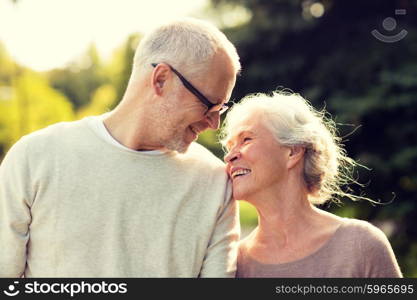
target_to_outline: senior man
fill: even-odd
[[[239,231],[237,205],[231,199],[231,193],[222,162],[202,146],[194,142],[199,133],[209,128],[217,130],[221,113],[225,111],[240,68],[239,59],[234,47],[218,29],[206,22],[193,19],[183,19],[160,26],[143,39],[136,50],[131,77],[122,100],[114,110],[101,116],[88,117],[78,121],[58,123],[21,138],[7,154],[0,168],[0,276],[8,277],[233,277],[235,272]]]

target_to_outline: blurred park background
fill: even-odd
[[[391,242],[405,276],[417,278],[417,210],[415,204],[417,189],[417,0],[392,1],[388,0],[347,1],[323,0],[223,0],[134,1],[139,10],[129,9],[129,15],[125,17],[123,7],[132,1],[114,1],[117,6],[109,7],[110,1],[60,1],[0,0],[0,162],[11,146],[23,135],[57,122],[74,120],[103,113],[114,108],[122,97],[130,74],[134,50],[149,23],[172,17],[187,15],[209,20],[221,28],[236,46],[241,58],[243,69],[233,94],[236,101],[248,93],[265,92],[286,88],[299,93],[312,102],[317,109],[326,108],[335,120],[349,155],[367,167],[356,170],[355,176],[366,186],[352,188],[357,195],[364,195],[385,204],[373,205],[365,201],[358,202],[342,199],[341,204],[328,204],[322,207],[340,216],[353,217],[369,221],[383,230]],[[256,211],[247,204],[241,202],[241,219],[244,232],[248,232],[257,222]],[[203,134],[198,140],[221,158],[225,155],[217,141],[217,132],[210,131]],[[104,55],[104,39],[116,33],[120,42]],[[136,31],[126,29],[121,33],[111,31],[124,22],[134,26]],[[104,38],[97,40],[85,38],[87,30]],[[73,51],[70,59],[57,59],[68,49]],[[52,28],[56,30],[46,38],[42,34]],[[19,14],[27,11],[27,15],[18,19]],[[378,30],[377,37],[372,34],[372,30]],[[98,20],[105,21],[106,26],[100,24]],[[64,11],[68,18],[60,17]],[[69,47],[65,41],[72,41]]]

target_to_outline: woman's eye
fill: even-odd
[[[245,137],[244,139],[243,137],[243,142],[246,142],[251,140],[253,139],[249,137]]]

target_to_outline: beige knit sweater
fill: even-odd
[[[170,152],[153,155],[121,149],[104,141],[89,128],[85,120],[56,124],[27,136],[15,144],[6,156],[0,167],[0,277],[136,277],[233,277],[235,273],[239,227],[237,205],[231,199],[231,193],[223,163],[199,144],[193,143],[185,154]]]

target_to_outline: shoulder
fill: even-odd
[[[36,149],[40,149],[43,151],[51,148],[54,144],[59,145],[64,145],[63,141],[68,141],[72,139],[71,137],[75,135],[79,135],[86,132],[85,121],[83,120],[79,120],[77,121],[65,122],[61,122],[50,125],[42,129],[33,132],[22,137],[16,144],[25,144],[27,148],[28,146],[30,151],[36,151]]]
[[[377,227],[368,222],[363,220],[353,219],[345,219],[343,226],[344,226],[344,235],[350,239],[354,240],[356,244],[360,247],[361,251],[371,252],[375,253],[374,251],[379,249],[380,250],[384,249],[391,248],[390,244],[387,237],[383,231]]]
[[[352,219],[347,219],[345,226],[345,231],[348,235],[350,234],[352,239],[354,239],[357,246],[358,255],[364,258],[363,259],[366,277],[401,277],[401,272],[396,259],[394,252],[388,239],[384,232],[382,230],[368,222],[362,220]]]
[[[62,133],[62,123],[57,123],[27,134],[23,136],[11,147],[7,153],[5,158],[8,158],[16,156],[26,157],[26,155],[33,154],[37,152],[36,150],[39,149],[41,151],[49,145],[50,145],[51,139],[50,137],[55,135],[57,136]]]
[[[68,148],[68,144],[80,140],[80,135],[85,134],[86,130],[82,120],[77,121],[56,123],[23,136],[10,148],[6,155],[4,161],[16,159],[21,161],[26,160],[30,160],[33,162],[38,161],[40,157],[45,157],[46,153],[52,153],[57,150],[58,152],[64,149]]]
[[[189,147],[186,153],[183,154],[183,159],[187,160],[190,162],[195,162],[206,167],[208,167],[216,169],[221,169],[223,170],[225,165],[222,161],[206,148],[202,145],[198,143],[194,142],[193,141]]]
[[[368,244],[376,244],[380,243],[384,244],[389,243],[387,238],[385,234],[382,230],[368,222],[363,220],[353,219],[345,219],[345,222],[344,226],[346,231],[362,241],[363,243]]]
[[[84,126],[85,120],[80,120],[76,121],[66,122],[61,122],[50,125],[42,129],[33,132],[25,136],[25,137],[28,141],[29,142],[38,141],[36,140],[46,139],[50,137],[58,136],[62,136],[62,134],[76,129]]]
[[[206,189],[209,188],[211,192],[218,191],[225,195],[225,204],[227,204],[231,198],[232,191],[231,190],[231,185],[226,172],[225,164],[216,156],[203,146],[197,143],[193,142],[185,153],[177,153],[170,162],[175,166],[176,172],[180,172],[184,175],[183,178],[187,177],[195,185],[196,181]]]

